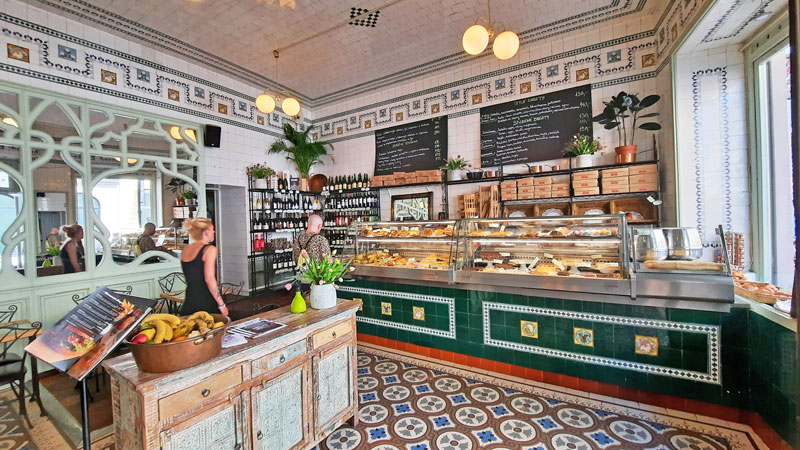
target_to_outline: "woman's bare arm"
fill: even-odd
[[[216,266],[217,250],[215,246],[209,246],[203,255],[204,267],[204,278],[209,290],[220,308],[221,313],[227,316],[228,312],[227,308],[221,295],[218,286],[216,278]]]

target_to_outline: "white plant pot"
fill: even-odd
[[[267,189],[267,179],[265,178],[257,178],[255,179],[254,180],[254,187],[257,189]]]
[[[448,181],[458,181],[462,180],[462,171],[461,169],[457,169],[455,170],[448,170]]]
[[[321,285],[317,284],[312,284],[310,294],[310,306],[315,309],[326,309],[334,307],[336,305],[337,299],[336,290],[332,284],[325,284]]]
[[[575,156],[575,168],[583,168],[592,167],[593,163],[593,155],[586,154],[584,155],[579,155]]]

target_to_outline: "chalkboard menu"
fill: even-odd
[[[419,170],[432,170],[437,169],[446,163],[447,155],[447,116],[440,117],[376,131],[376,142],[375,175],[387,175],[396,172],[411,172]]]
[[[579,87],[526,98],[519,100],[481,108],[480,113],[481,148],[481,161],[483,167],[551,160],[563,157],[563,150],[575,134],[592,135],[591,87],[587,85]]]

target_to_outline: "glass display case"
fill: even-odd
[[[506,219],[464,219],[459,224],[454,279],[456,283],[502,286],[537,289],[624,295],[630,295],[631,291],[627,237],[627,226],[623,215],[593,215]]]
[[[156,246],[163,246],[167,249],[179,254],[185,246],[189,244],[189,237],[187,232],[183,228],[173,227],[158,227],[153,236]]]
[[[456,220],[415,222],[411,221],[395,222],[357,222],[351,225],[350,232],[354,237],[354,260],[355,274],[362,277],[369,277],[446,282],[452,282],[453,267],[455,252]]]

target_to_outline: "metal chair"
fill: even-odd
[[[182,298],[185,294],[185,290],[187,285],[185,277],[182,272],[173,272],[163,277],[159,278],[158,282],[163,294],[166,294],[171,297],[177,297]],[[162,303],[167,306],[167,312],[173,314],[177,314],[181,306],[175,301],[170,301],[168,300]],[[161,298],[164,298],[162,294]]]
[[[10,305],[8,310],[6,311],[0,311],[0,323],[5,323],[10,322],[12,321],[14,316],[18,309],[19,308],[15,305]]]
[[[28,416],[25,401],[25,379],[27,370],[26,366],[27,352],[23,351],[21,357],[15,353],[10,352],[11,347],[24,336],[26,340],[30,332],[36,332],[41,328],[42,324],[38,322],[29,323],[25,321],[0,323],[0,341],[3,345],[0,349],[0,386],[8,384],[19,401],[20,414],[26,419],[29,428],[34,428]]]
[[[109,289],[112,291],[119,294],[124,295],[131,295],[133,288],[131,285],[129,285],[122,289]],[[72,297],[73,302],[78,306],[87,296],[83,296],[80,294],[74,294]]]
[[[273,310],[278,308],[280,307],[276,304],[266,304],[262,305],[254,304],[253,307],[253,314],[251,315],[257,315],[261,313]]]
[[[231,295],[240,296],[241,292],[243,289],[244,282],[243,281],[237,284],[233,283],[220,283],[220,290],[222,295]]]

